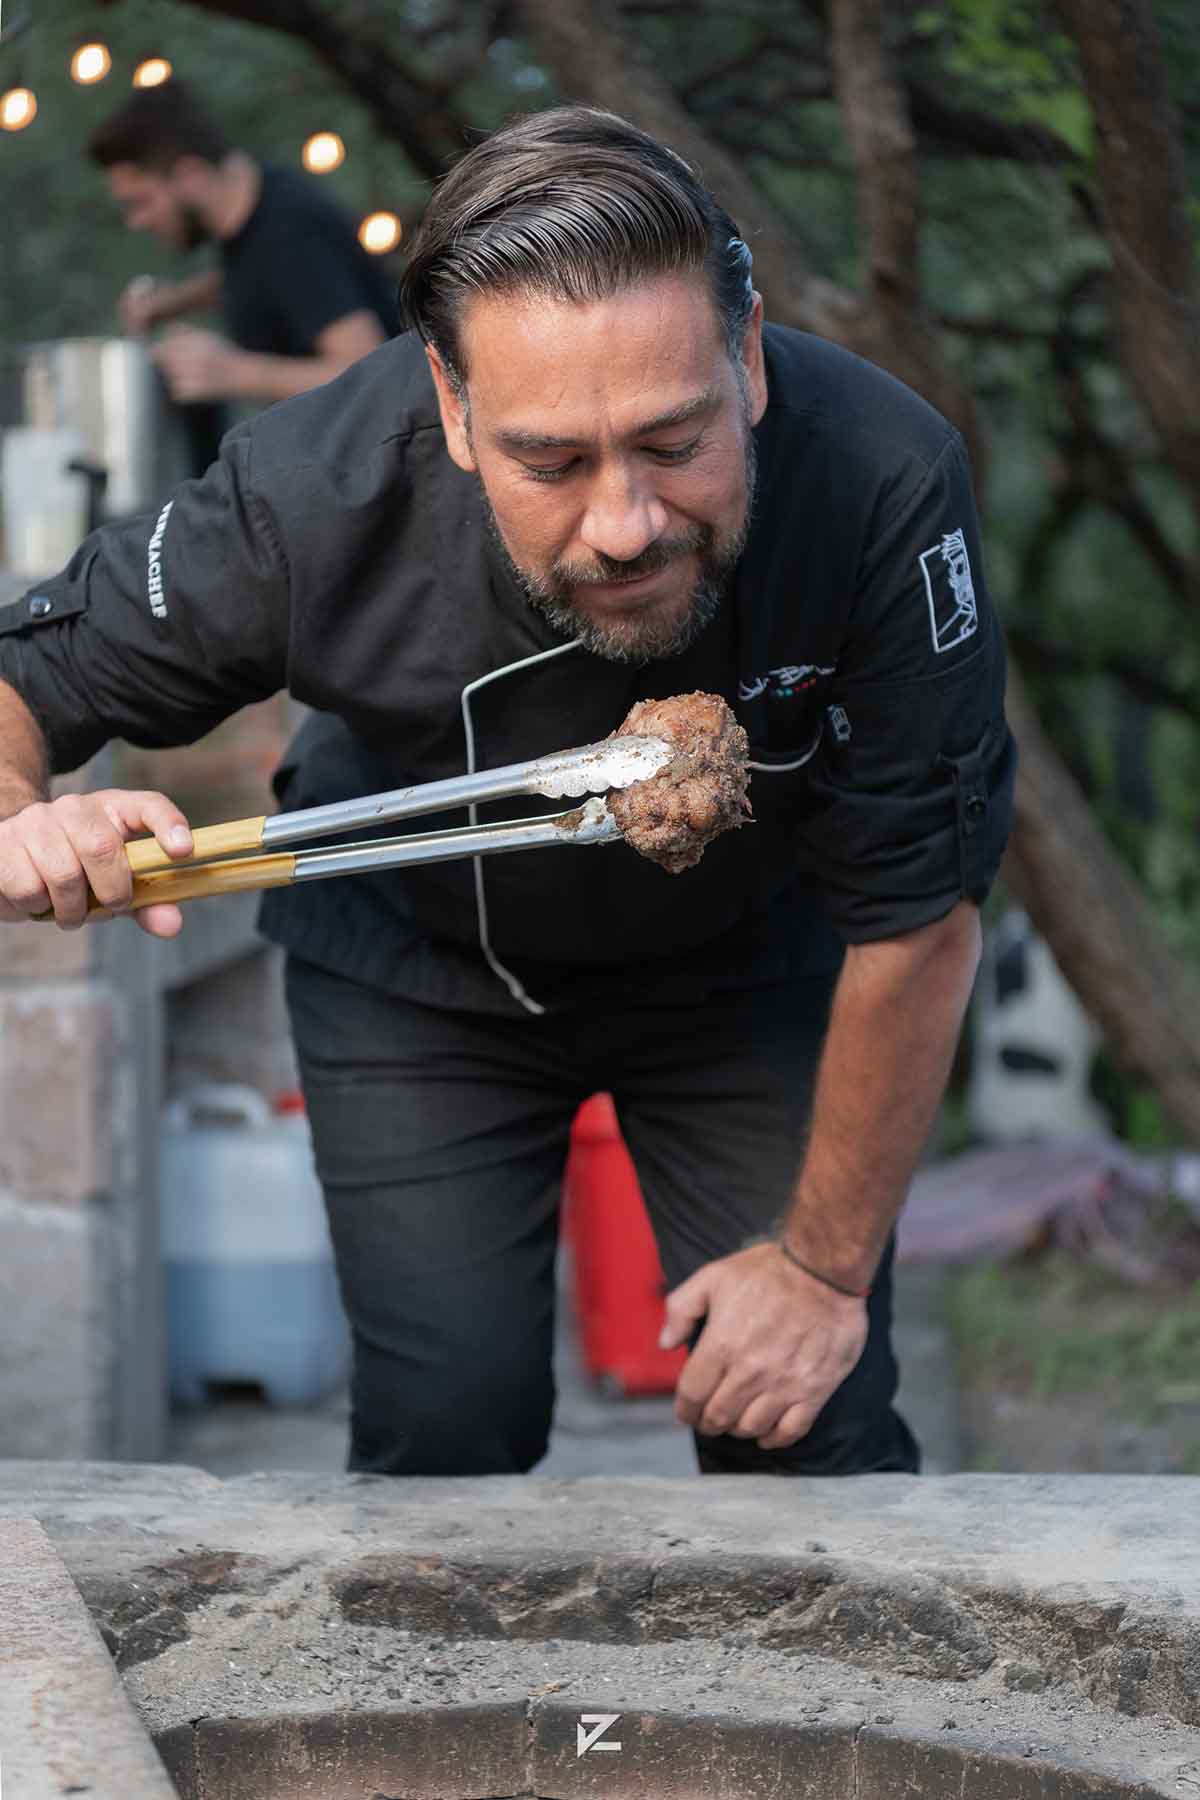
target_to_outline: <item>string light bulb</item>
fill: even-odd
[[[38,105],[36,97],[32,90],[22,86],[9,89],[0,95],[0,128],[13,133],[26,128],[36,116]]]
[[[359,241],[369,253],[379,255],[386,254],[398,247],[403,234],[403,225],[395,213],[385,210],[369,213],[361,222],[358,232]]]
[[[112,65],[111,55],[105,43],[93,41],[81,44],[73,54],[70,65],[71,78],[81,85],[93,85],[103,80],[110,72]]]
[[[302,159],[305,168],[316,175],[330,172],[342,164],[346,154],[344,142],[337,133],[330,131],[321,131],[310,136],[303,146]]]
[[[170,79],[173,73],[172,63],[163,56],[152,56],[144,59],[137,65],[132,78],[132,85],[137,88],[149,88],[162,85]]]

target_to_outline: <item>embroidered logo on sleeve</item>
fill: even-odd
[[[147,592],[151,611],[156,618],[165,619],[167,614],[164,592],[162,560],[162,548],[167,522],[173,506],[172,500],[164,506],[158,518],[148,546]]]
[[[962,529],[958,529],[942,537],[940,541],[920,555],[919,560],[925,583],[933,644],[936,654],[947,652],[974,634],[978,627],[977,604],[968,554]]]

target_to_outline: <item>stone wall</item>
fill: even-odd
[[[158,1275],[153,1122],[157,1114],[161,1044],[152,949],[129,925],[94,927],[71,934],[33,923],[0,929],[0,1254],[5,1302],[0,1309],[0,1444],[10,1457],[148,1456],[161,1453],[163,1433],[161,1292]],[[105,771],[93,765],[71,781],[77,787],[104,785]]]

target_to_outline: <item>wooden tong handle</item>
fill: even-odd
[[[234,856],[261,850],[266,815],[197,829],[193,834],[193,851],[190,857],[182,861],[170,858],[153,838],[138,839],[126,845],[126,853],[135,877],[155,871],[184,870],[194,864],[225,856]]]
[[[187,864],[159,869],[134,877],[132,903],[133,910],[157,903],[174,902],[285,885],[293,880],[296,860],[295,853],[283,852],[272,855],[259,855],[194,866]],[[88,916],[111,916],[98,908]]]
[[[204,864],[185,863],[181,866],[158,869],[133,878],[132,909],[137,910],[156,903],[172,903],[215,895],[286,885],[293,880],[296,860],[295,853],[280,853],[229,859],[223,862]],[[93,899],[86,914],[89,921],[109,919],[115,916]],[[34,922],[54,922],[53,911],[34,916]]]

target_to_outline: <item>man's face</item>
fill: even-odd
[[[196,159],[181,159],[169,172],[144,169],[132,163],[115,163],[108,171],[109,190],[122,211],[126,226],[133,231],[149,232],[173,249],[191,250],[207,240],[209,233],[192,194],[193,172],[185,165]]]
[[[699,275],[656,277],[601,301],[577,303],[524,294],[481,298],[470,305],[461,325],[461,345],[468,374],[466,395],[456,397],[435,354],[430,354],[450,453],[460,467],[477,472],[502,546],[532,603],[595,652],[620,661],[679,653],[712,616],[744,543],[753,483],[752,427],[766,407],[759,301],[747,331],[740,370],[728,356],[706,280]]]

